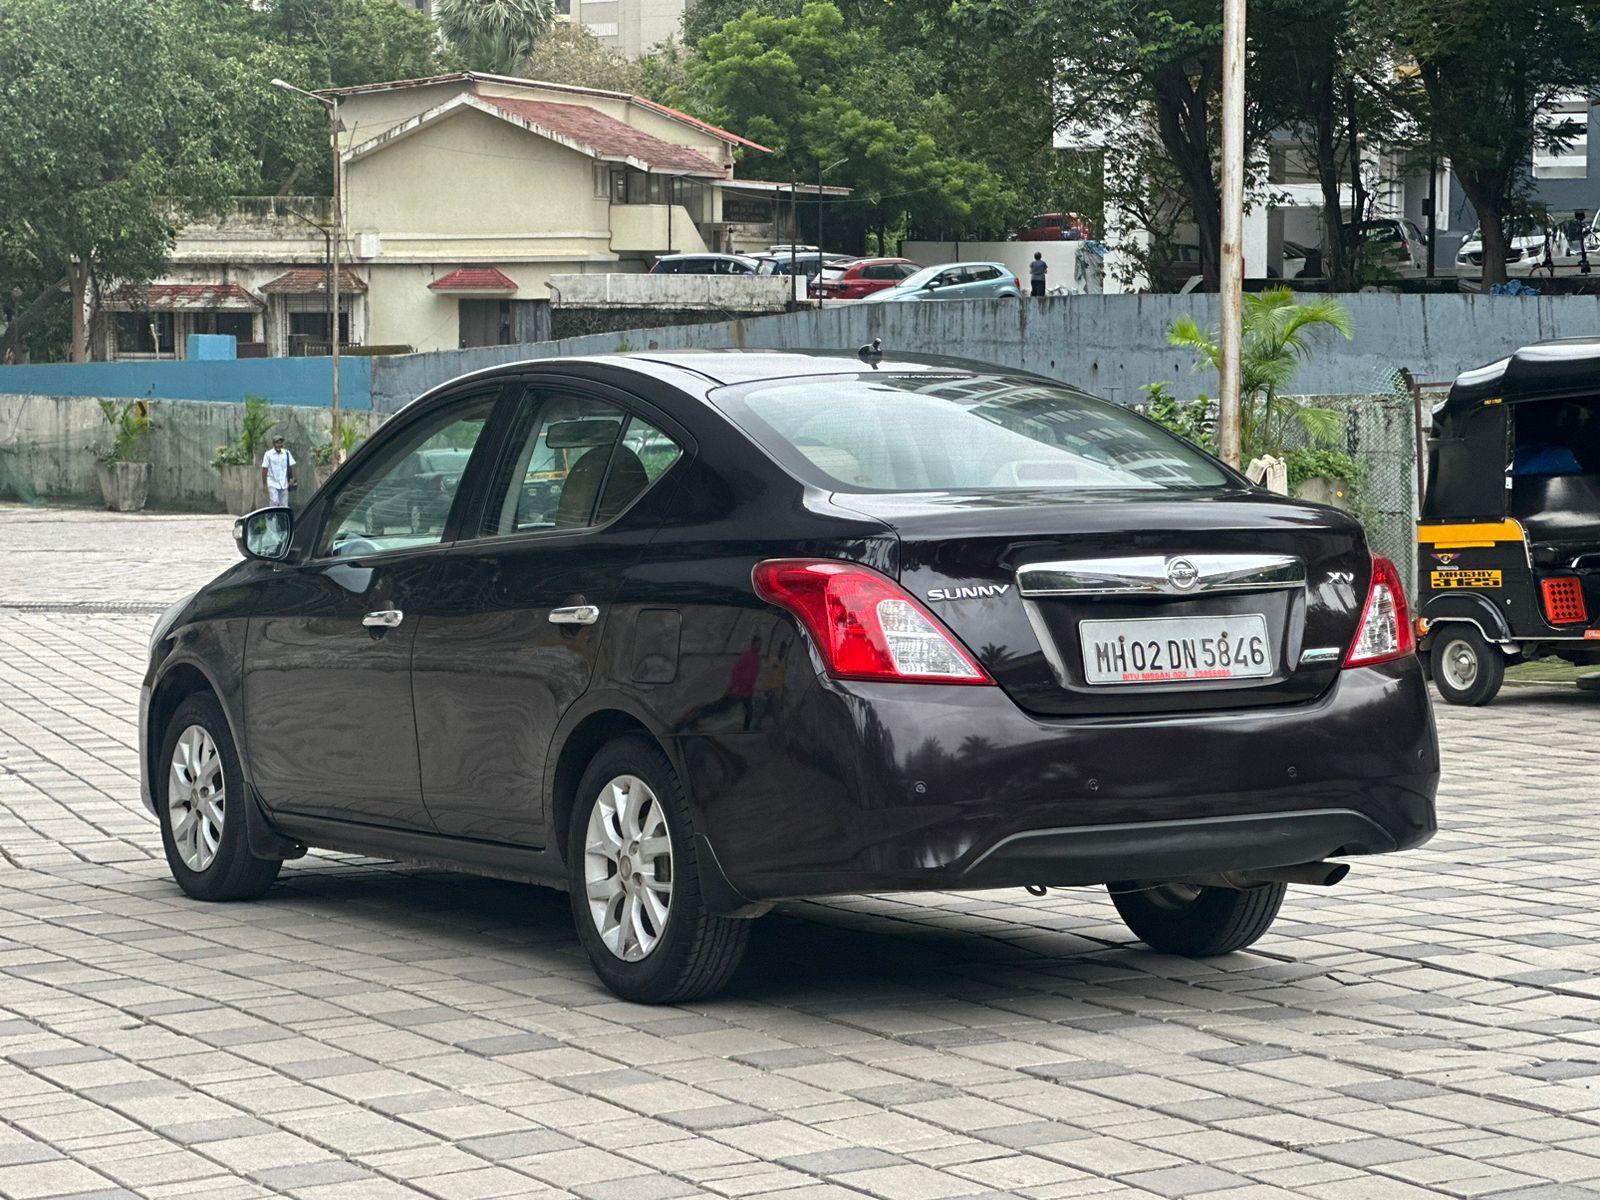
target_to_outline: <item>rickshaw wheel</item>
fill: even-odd
[[[1435,685],[1443,698],[1452,705],[1477,706],[1487,704],[1496,696],[1504,681],[1505,663],[1503,654],[1488,642],[1474,625],[1452,623],[1435,633],[1430,658]]]

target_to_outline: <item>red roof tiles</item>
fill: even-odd
[[[578,105],[482,95],[475,98],[487,106],[561,140],[576,143],[588,152],[600,156],[631,158],[645,164],[647,169],[666,169],[720,177],[727,174],[726,169],[697,151],[668,142],[630,126],[595,109]]]
[[[111,308],[126,311],[224,310],[257,312],[266,306],[261,299],[240,285],[231,283],[155,283],[142,287],[126,287],[119,289],[109,297]]]
[[[429,284],[429,289],[438,292],[477,292],[498,291],[515,292],[519,285],[494,267],[463,267],[451,272]]]
[[[325,294],[328,289],[328,268],[320,266],[293,268],[262,286],[261,291],[271,294]],[[345,293],[365,292],[368,286],[351,268],[340,266],[340,290]]]

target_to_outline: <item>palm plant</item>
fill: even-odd
[[[535,44],[553,25],[555,14],[554,0],[437,0],[434,10],[442,35],[465,59],[472,69],[505,74],[515,74],[530,54]]]
[[[1354,330],[1348,309],[1330,297],[1301,303],[1287,287],[1244,296],[1242,318],[1241,450],[1244,462],[1268,453],[1282,458],[1298,431],[1311,446],[1331,446],[1343,429],[1343,417],[1335,410],[1307,405],[1282,395],[1314,348],[1313,334],[1331,329],[1350,339]],[[1191,350],[1196,355],[1196,369],[1217,369],[1220,361],[1217,334],[1200,328],[1191,316],[1180,317],[1168,332],[1169,344]]]

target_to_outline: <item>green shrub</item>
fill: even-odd
[[[112,431],[112,442],[96,452],[98,460],[105,464],[139,461],[134,456],[135,451],[146,435],[155,427],[149,415],[145,401],[131,400],[120,403],[107,399],[100,399],[99,406]]]

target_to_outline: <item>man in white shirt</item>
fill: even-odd
[[[286,448],[282,435],[273,439],[272,448],[264,454],[261,465],[263,484],[267,492],[269,507],[288,506],[290,490],[295,484],[296,460]]]

